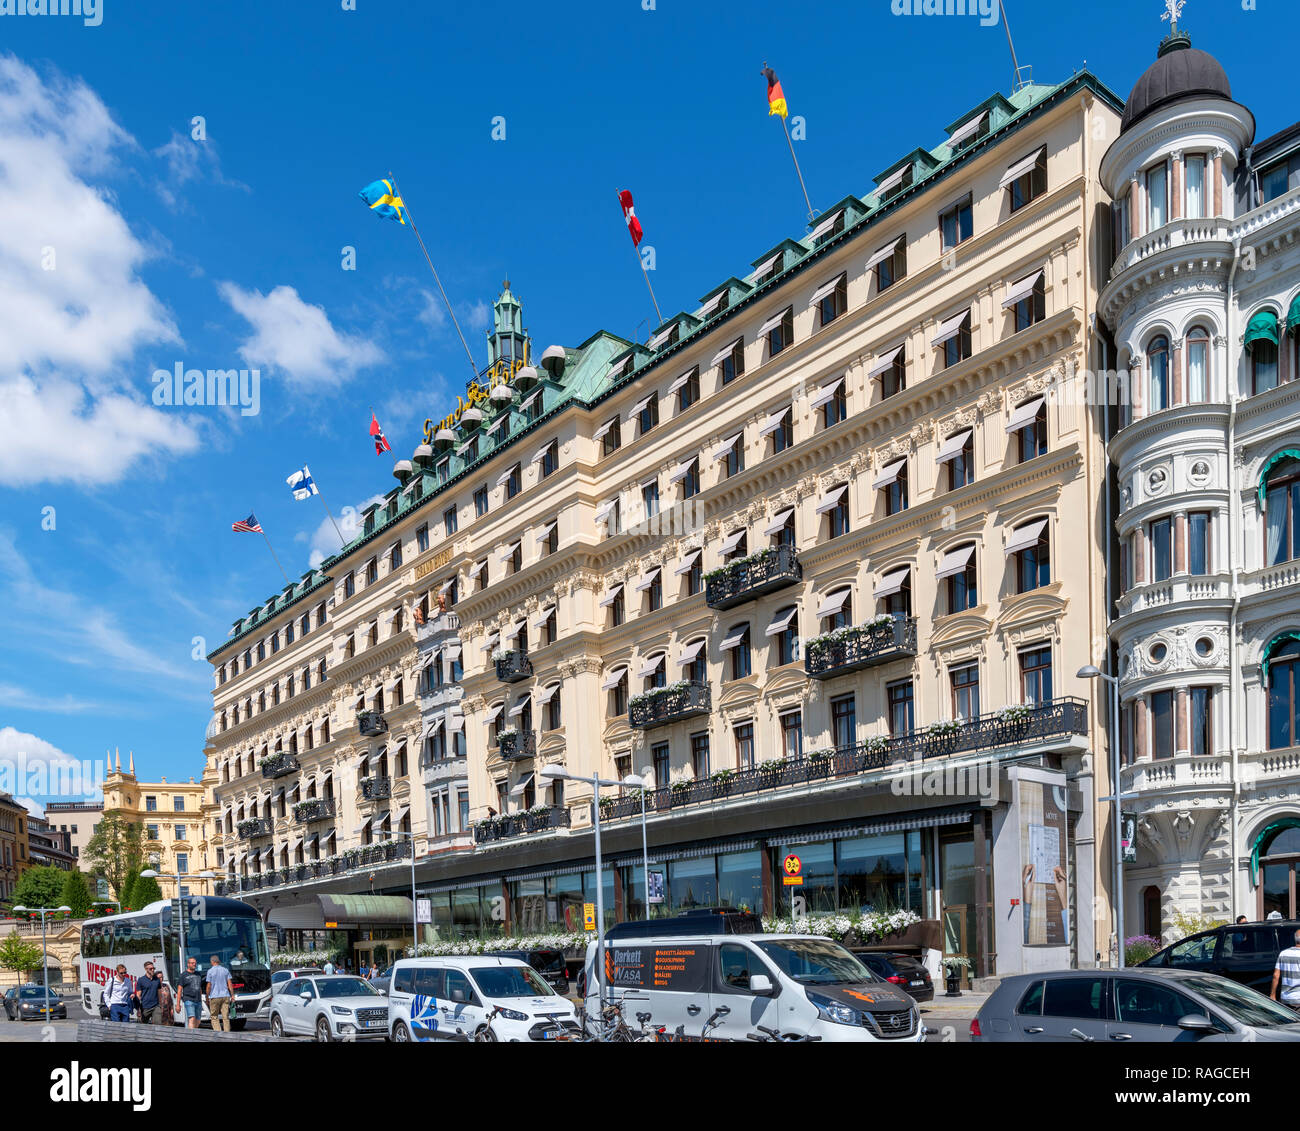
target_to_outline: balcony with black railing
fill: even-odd
[[[390,798],[392,794],[392,782],[390,777],[384,776],[373,776],[359,780],[358,785],[358,801],[372,801]]]
[[[646,812],[655,813],[736,797],[808,786],[823,781],[844,780],[889,769],[899,769],[955,754],[1016,750],[1065,742],[1088,735],[1087,705],[1083,700],[1066,697],[1031,706],[1012,707],[954,723],[943,723],[897,736],[875,736],[855,745],[815,751],[796,758],[782,759],[739,770],[723,770],[700,780],[680,781],[645,794]],[[641,815],[641,794],[633,793],[620,798],[606,798],[601,801],[601,820],[613,820]]]
[[[273,827],[271,818],[250,818],[239,821],[236,826],[238,834],[241,838],[250,839],[272,835]]]
[[[387,732],[388,726],[382,713],[375,711],[358,712],[357,719],[360,735],[364,737],[374,737]]]
[[[706,604],[712,609],[725,610],[795,584],[802,580],[802,569],[793,546],[781,545],[774,548],[769,548],[706,575]]]
[[[711,697],[709,684],[699,681],[681,681],[666,687],[654,689],[632,699],[629,705],[629,725],[634,728],[643,729],[664,725],[706,714],[711,710]]]
[[[479,822],[474,828],[475,843],[483,844],[528,834],[570,827],[570,818],[568,808],[561,806],[539,806],[522,813],[505,815]]]
[[[508,761],[520,760],[534,757],[536,752],[536,737],[533,731],[503,731],[499,738],[498,745],[499,753],[502,759]]]
[[[495,666],[496,676],[499,681],[506,683],[517,683],[532,676],[533,670],[531,662],[525,653],[517,649],[512,649],[498,655],[495,659]]]
[[[315,821],[331,819],[337,816],[337,804],[334,798],[310,798],[294,804],[293,813],[295,821],[300,824],[307,824]]]
[[[300,770],[300,763],[294,754],[286,752],[279,752],[262,759],[260,766],[262,775],[266,779],[273,779],[289,775]]]
[[[406,839],[350,849],[343,853],[325,860],[311,861],[241,877],[236,877],[215,883],[215,895],[231,895],[342,875],[357,869],[405,860],[411,855],[412,843]]]
[[[843,629],[808,641],[805,646],[804,664],[806,673],[810,678],[825,679],[887,663],[900,658],[915,657],[917,649],[917,618],[896,615],[853,628]]]

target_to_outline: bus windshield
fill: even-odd
[[[186,957],[196,957],[201,970],[206,968],[212,955],[216,955],[220,963],[236,974],[246,967],[268,967],[269,963],[264,931],[260,919],[255,916],[239,917],[222,914],[209,919],[187,917],[185,937],[185,953],[182,957],[182,968]]]

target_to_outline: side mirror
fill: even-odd
[[[756,996],[772,996],[774,992],[774,986],[769,976],[764,974],[755,974],[750,976],[749,991]]]
[[[299,994],[300,999],[304,1001],[310,1001],[312,998],[312,994],[305,991]]]
[[[453,989],[451,995],[451,1001],[458,1003],[465,1003],[467,1000],[467,996],[464,990],[460,989]]]
[[[1207,1015],[1188,1014],[1178,1020],[1178,1027],[1183,1030],[1196,1033],[1212,1033],[1217,1031],[1215,1026]]]

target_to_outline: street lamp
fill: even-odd
[[[418,939],[418,912],[416,892],[415,853],[415,834],[402,831],[389,829],[390,837],[402,837],[411,840],[411,894],[413,921],[413,934],[412,957],[417,957]],[[353,836],[359,836],[363,832],[364,826],[353,829]]]
[[[211,879],[215,878],[215,873],[208,871],[185,875],[161,873],[152,868],[143,870],[140,874],[142,878],[175,880],[177,884],[177,891],[179,931],[179,969],[176,973],[177,977],[184,972],[186,960],[185,922],[187,910],[186,901],[195,897],[180,895],[181,881],[188,878],[198,878]]]
[[[599,786],[620,787],[623,781],[601,779],[597,773],[588,778],[583,775],[570,774],[557,764],[548,764],[538,771],[539,777],[549,782],[558,780],[589,781],[593,786],[593,796],[592,805],[594,833],[598,952],[595,965],[598,991],[598,1001],[603,1017],[604,997],[604,957],[603,888],[599,804]]]
[[[50,1019],[48,964],[48,953],[46,939],[46,918],[48,914],[60,913],[69,914],[72,909],[65,904],[57,908],[30,908],[19,905],[12,908],[12,912],[30,914],[39,914],[41,918],[43,962],[44,1012],[46,1019]]]
[[[1102,679],[1110,685],[1111,695],[1111,710],[1108,730],[1111,753],[1110,761],[1112,784],[1111,796],[1100,800],[1109,800],[1112,805],[1113,824],[1112,833],[1114,904],[1115,927],[1117,938],[1117,966],[1122,969],[1125,965],[1124,942],[1124,910],[1123,861],[1121,839],[1122,816],[1121,812],[1120,759],[1118,735],[1119,715],[1119,681],[1117,677],[1103,673],[1097,666],[1089,664],[1079,669],[1077,677],[1083,679]]]
[[[644,777],[640,777],[634,774],[629,774],[623,779],[622,784],[630,788],[640,789],[642,840],[643,838],[643,887],[645,920],[649,920],[649,881],[646,806],[645,797],[647,783]]]

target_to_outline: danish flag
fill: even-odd
[[[628,229],[635,247],[638,247],[643,237],[643,230],[635,214],[632,195],[629,190],[622,190],[619,195]]]

